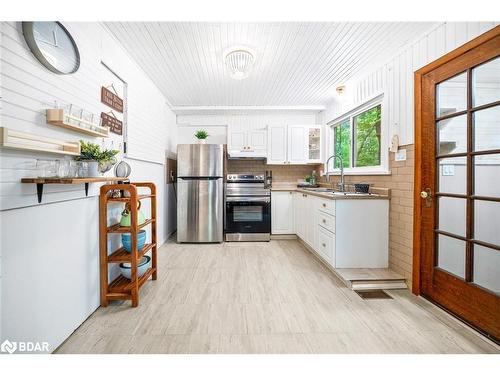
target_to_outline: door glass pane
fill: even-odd
[[[465,72],[442,82],[436,86],[436,117],[440,117],[465,110],[467,106],[467,73]]]
[[[445,158],[439,159],[439,166],[438,171],[439,175],[438,182],[438,191],[443,193],[466,194],[466,157],[457,157],[455,158]]]
[[[464,278],[465,272],[465,241],[438,234],[437,253],[438,253],[437,264],[438,267],[462,278]]]
[[[309,159],[312,160],[316,160],[320,159],[320,129],[318,128],[310,128],[309,131]]]
[[[483,64],[473,69],[473,73],[472,77],[473,81],[473,105],[476,107],[485,104],[491,103],[500,100],[500,56],[489,62]]]
[[[498,294],[500,293],[500,251],[478,245],[474,245],[474,261],[473,282],[490,290]]]
[[[459,198],[439,197],[439,229],[460,236],[465,236],[466,232],[465,230],[466,226],[466,199]]]
[[[474,207],[474,239],[500,246],[500,202],[487,201],[475,200]]]
[[[500,149],[500,106],[496,106],[490,108],[474,112],[473,121],[474,119],[474,151]]]
[[[439,147],[438,154],[442,155],[460,153],[467,151],[467,122],[466,115],[459,116],[444,120],[438,122],[439,140]]]
[[[474,183],[475,195],[494,197],[500,197],[500,154],[492,154],[488,155],[474,156],[474,166],[475,178]]]

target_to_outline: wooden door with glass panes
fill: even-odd
[[[500,340],[500,101],[500,38],[498,34],[421,76],[421,100],[417,106],[421,119],[417,118],[416,143],[420,144],[419,167],[416,178],[420,193],[415,220],[419,220],[420,235],[420,293],[443,307],[495,340]]]

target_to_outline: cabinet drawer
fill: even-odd
[[[335,200],[324,199],[320,199],[319,202],[319,209],[322,211],[327,213],[331,215],[335,215]]]
[[[318,252],[330,265],[335,266],[335,235],[324,228],[322,226],[318,226],[318,244],[317,248]]]
[[[335,216],[333,216],[321,211],[318,211],[318,224],[324,228],[332,232],[333,233],[335,233]]]

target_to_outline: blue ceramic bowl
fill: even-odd
[[[124,249],[128,252],[131,253],[131,234],[129,233],[123,233],[121,236]],[[144,230],[140,230],[137,235],[137,246],[138,250],[140,250],[144,247],[146,240],[146,231]]]
[[[147,256],[143,256],[138,266],[138,277],[139,277],[143,276],[149,267],[149,266],[151,262],[151,257]],[[125,278],[130,279],[131,279],[131,264],[127,262],[128,263],[120,263],[119,265],[121,273]]]

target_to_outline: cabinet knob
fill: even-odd
[[[321,244],[323,245],[321,246],[326,247],[326,244],[324,243]]]
[[[321,221],[324,223],[326,223],[326,220],[324,219]]]
[[[326,207],[326,204],[324,203],[321,205],[324,207]]]

